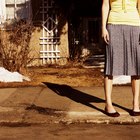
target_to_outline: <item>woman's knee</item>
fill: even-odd
[[[140,76],[131,76],[131,80],[140,80]]]
[[[105,75],[105,78],[108,78],[109,80],[113,80],[113,76],[111,75]]]

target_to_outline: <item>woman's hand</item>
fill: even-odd
[[[102,36],[104,40],[108,45],[109,43],[109,34],[106,28],[105,27],[102,31]]]

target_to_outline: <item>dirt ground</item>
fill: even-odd
[[[73,140],[77,138],[81,139],[82,140],[125,140],[139,140],[140,136],[140,134],[138,130],[140,129],[140,125],[139,124],[135,125],[126,125],[128,124],[122,125],[117,125],[95,124],[87,124],[83,123],[85,124],[71,124],[67,125],[63,124],[48,124],[45,126],[34,126],[26,127],[20,126],[22,127],[0,127],[0,136],[1,140],[56,140],[54,139],[61,140]]]
[[[8,87],[33,86],[43,85],[43,82],[46,82],[59,84],[63,84],[71,86],[102,86],[103,84],[103,74],[99,68],[84,68],[81,66],[72,67],[58,66],[49,67],[36,67],[28,68],[28,77],[32,80],[29,82],[26,81],[22,82],[2,83],[1,81],[0,86],[1,87]]]

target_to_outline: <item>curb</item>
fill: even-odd
[[[48,115],[46,116],[44,120],[43,120],[39,118],[38,117],[38,121],[34,120],[36,119],[31,120],[25,119],[27,118],[21,118],[23,119],[8,121],[10,120],[0,120],[0,126],[11,127],[22,127],[37,126],[41,126],[49,124],[66,124],[64,125],[75,124],[83,123],[90,124],[105,124],[122,125],[131,125],[140,124],[140,116],[134,117],[130,116],[126,113],[121,113],[121,117],[114,118],[106,116],[104,114],[93,112],[75,112],[59,111],[55,111],[53,115]],[[33,119],[34,115],[34,113],[32,117]],[[49,118],[47,117],[49,116]],[[28,119],[28,116],[27,117]]]
[[[135,125],[140,124],[140,120],[133,118],[130,119],[126,121],[126,120],[105,119],[100,118],[91,120],[92,119],[82,120],[78,120],[78,119],[76,120],[64,118],[62,119],[57,120],[53,121],[49,121],[48,123],[48,121],[32,122],[24,121],[26,122],[20,121],[0,121],[0,126],[3,127],[24,127],[37,126],[41,126],[51,124],[63,124],[67,125],[72,124],[83,124],[81,123],[90,124],[104,124],[111,125],[109,124],[116,125]]]
[[[70,124],[83,123],[102,124],[140,124],[140,116],[136,116],[136,117],[131,116],[126,112],[120,112],[120,116],[115,118],[109,117],[104,114],[100,112],[89,111],[85,112],[81,111],[64,111],[53,109],[47,109],[47,113],[46,110],[40,110],[40,112],[37,110],[34,111],[34,108],[30,107],[26,110],[22,110],[20,113],[20,114],[24,114],[17,118],[17,114],[15,114],[14,108],[13,111],[2,111],[1,109],[1,114],[2,112],[5,114],[5,118],[0,120],[0,126],[15,127],[27,127],[33,125],[38,125],[57,124]],[[9,112],[15,115],[15,118],[11,120],[10,119],[9,114],[10,116]],[[27,110],[31,110],[29,109],[33,110],[32,112],[28,112]],[[6,107],[5,108],[6,110]]]
[[[60,121],[60,122],[68,124],[75,123],[86,123],[101,124],[139,124],[140,122],[140,116],[138,116],[134,117],[129,115],[128,113],[120,112],[121,116],[119,117],[114,118],[107,116],[102,113],[96,112],[63,112],[63,116],[65,113],[65,118],[62,118],[64,119]]]
[[[80,123],[93,124],[112,124],[129,125],[140,124],[140,116],[135,117],[131,116],[127,113],[123,112],[120,112],[121,117],[117,117],[115,118],[109,117],[100,112],[85,112],[67,111],[54,111],[53,113],[51,112],[46,114],[42,114],[38,112],[35,112],[29,116],[28,114],[27,112],[24,114],[25,116],[21,118],[12,120],[8,119],[4,120],[0,120],[0,126],[13,127],[26,127],[34,125],[40,126],[38,125],[56,124],[67,124],[65,125],[72,124]],[[28,119],[28,117],[29,117],[32,119]],[[42,117],[44,118],[40,117],[40,116],[44,116]],[[38,115],[39,115],[39,117],[37,117]],[[5,117],[6,119],[6,116]]]

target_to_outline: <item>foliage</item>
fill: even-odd
[[[27,68],[27,66],[33,59],[31,56],[31,51],[29,45],[30,40],[31,36],[31,35],[33,28],[31,24],[24,22],[26,21],[21,20],[21,21],[15,23],[14,27],[12,30],[8,31],[7,30],[5,31],[2,30],[0,33],[0,48],[1,60],[4,68],[8,69],[10,71],[16,71],[21,72],[22,70]]]

